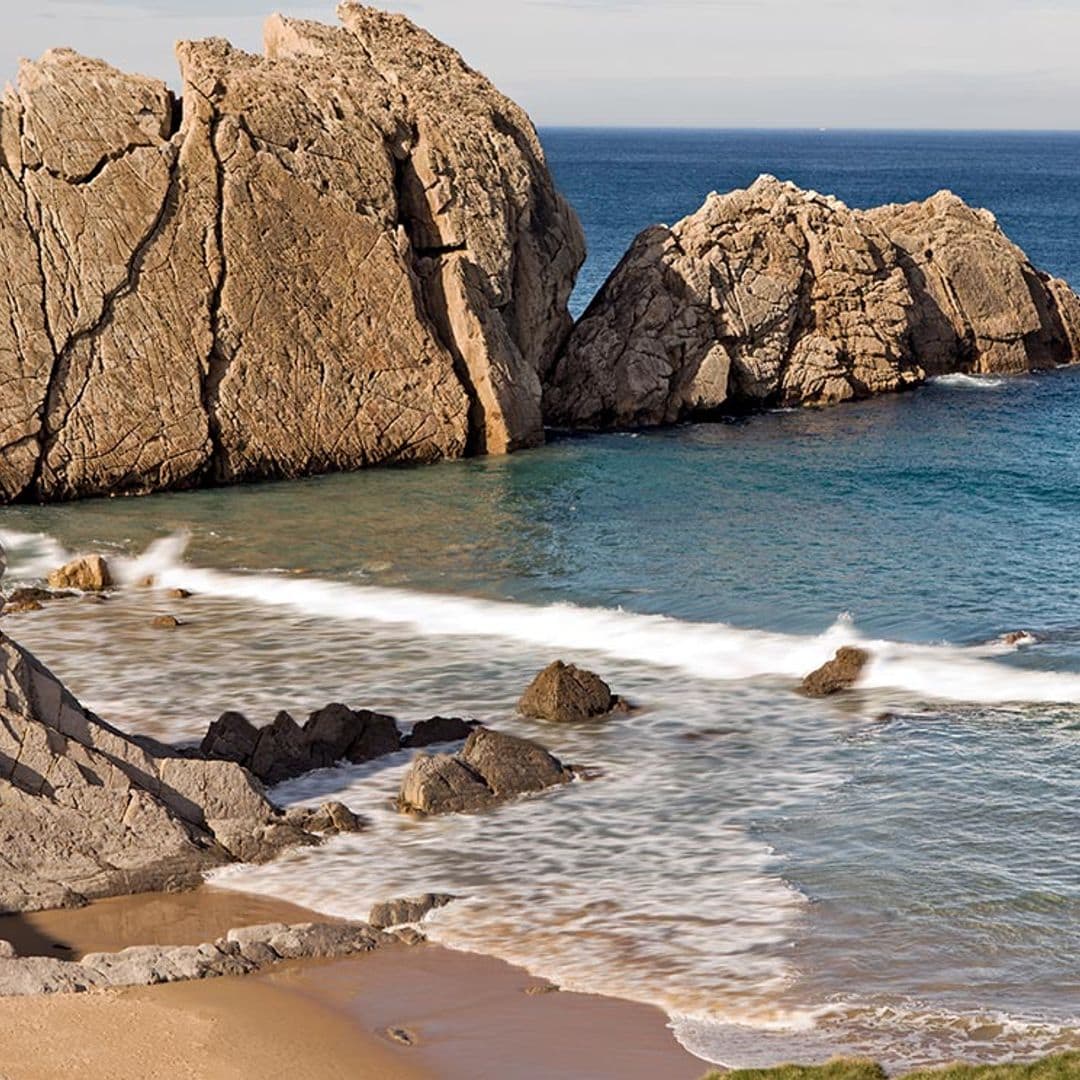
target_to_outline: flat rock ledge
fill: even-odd
[[[249,974],[288,960],[341,958],[366,953],[395,942],[416,939],[387,934],[365,923],[307,923],[291,925],[275,923],[230,930],[226,936],[211,943],[185,946],[136,946],[114,953],[91,953],[74,962],[44,957],[4,957],[0,950],[0,997],[74,993],[100,989],[149,985]]]
[[[481,727],[472,733],[459,754],[417,755],[403,781],[397,804],[402,812],[426,815],[483,810],[512,798],[569,783],[577,774],[576,769],[564,765],[539,744],[523,738]]]

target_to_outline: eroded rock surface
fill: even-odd
[[[972,209],[948,191],[922,202],[858,212],[833,199],[763,175],[749,189],[709,197],[701,209],[672,227],[656,226],[642,232],[586,312],[545,382],[545,418],[553,426],[580,428],[637,427],[774,405],[828,404],[902,389],[944,372],[1018,372],[1080,361],[1080,300],[1065,283],[1038,272],[1000,230],[989,211]]]
[[[217,39],[177,46],[184,91],[177,100],[163,84],[60,49],[26,64],[0,106],[0,252],[8,284],[0,294],[0,501],[161,489],[510,450],[542,441],[540,380],[570,328],[566,304],[585,250],[578,220],[552,185],[535,132],[526,115],[447,47],[404,19],[345,2],[339,28],[273,16],[266,25],[264,57],[246,54]]]
[[[527,716],[561,722],[579,722],[609,713],[618,703],[607,683],[593,672],[556,660],[536,676],[519,701],[518,710]]]
[[[403,781],[398,803],[403,812],[431,814],[479,810],[517,796],[570,782],[576,774],[536,742],[481,727],[472,732],[460,754],[418,754]]]

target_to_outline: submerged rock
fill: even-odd
[[[474,730],[458,755],[418,755],[403,780],[397,806],[403,811],[430,814],[479,810],[520,795],[567,783],[574,778],[574,771],[561,763],[540,745],[529,740],[481,727]]]
[[[580,224],[553,184],[529,117],[450,49],[402,17],[343,2],[339,28],[273,15],[264,26],[264,56],[249,55],[218,39],[177,45],[183,93],[60,48],[24,64],[0,108],[0,253],[10,286],[0,295],[0,501],[153,490],[358,468],[382,462],[426,462],[476,452],[502,452],[542,442],[541,377],[571,326],[566,304],[585,251]]]
[[[478,725],[477,721],[469,721],[458,718],[449,718],[438,716],[416,723],[409,734],[402,741],[402,746],[408,748],[419,748],[437,744],[461,741],[467,738]]]
[[[560,722],[574,722],[587,720],[611,712],[618,702],[607,683],[594,673],[560,661],[555,661],[537,675],[518,702],[518,709],[523,715]]]
[[[111,587],[113,582],[107,562],[100,556],[95,554],[78,558],[51,572],[46,579],[50,589],[57,590],[75,589],[85,592],[100,592]]]
[[[664,424],[685,418],[778,405],[829,404],[913,386],[929,376],[949,372],[1018,372],[1080,361],[1080,300],[1065,283],[1038,272],[1004,235],[989,211],[972,209],[950,192],[940,192],[924,202],[853,211],[839,201],[763,175],[749,189],[710,195],[700,210],[671,227],[656,226],[641,233],[579,322],[545,384],[545,419],[552,426],[593,429]]]
[[[0,600],[0,614],[16,614],[24,612],[42,610],[44,605],[58,600],[71,598],[76,595],[73,591],[46,589],[38,587],[22,587],[14,590],[4,599]]]
[[[805,677],[801,685],[802,693],[812,697],[824,697],[852,687],[859,677],[870,658],[870,654],[862,649],[848,646],[840,648],[832,659]]]
[[[379,903],[371,909],[368,918],[370,925],[379,929],[386,929],[420,922],[427,914],[452,902],[457,898],[450,894],[435,894],[429,893],[419,897],[399,898]]]

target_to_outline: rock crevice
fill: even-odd
[[[345,2],[339,28],[274,16],[266,24],[264,57],[251,56],[217,39],[178,45],[184,94],[61,49],[25,65],[1,106],[0,253],[12,273],[0,296],[0,501],[47,500],[306,474],[390,462],[424,462],[542,442],[540,374],[571,327],[566,304],[585,250],[578,220],[554,188],[529,119],[455,53],[404,19]]]

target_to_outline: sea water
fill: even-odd
[[[183,604],[131,587],[102,604],[57,604],[4,622],[102,716],[128,729],[190,742],[226,707],[264,723],[283,707],[298,716],[333,699],[395,713],[405,724],[437,713],[470,716],[541,741],[565,760],[594,767],[599,776],[480,815],[413,821],[390,806],[410,754],[312,774],[275,790],[284,802],[341,798],[371,819],[370,831],[221,876],[222,884],[285,897],[333,914],[362,917],[374,900],[433,889],[462,896],[428,924],[433,940],[514,960],[566,987],[621,995],[664,1007],[684,1044],[711,1061],[740,1065],[868,1052],[895,1067],[958,1058],[988,1060],[1080,1046],[1080,570],[1080,370],[1017,378],[945,378],[912,393],[821,411],[779,412],[732,422],[558,441],[516,456],[252,487],[0,511],[13,579],[34,582],[71,551],[103,550],[131,584],[147,574],[196,594]],[[593,254],[574,302],[579,310],[639,227],[694,211],[705,195],[771,172],[860,205],[925,196],[945,185],[990,208],[1039,265],[1080,282],[1080,137],[553,131],[543,135],[559,181],[582,214]],[[642,711],[576,727],[516,717],[513,704],[533,673],[557,656],[593,667]],[[798,679],[846,643],[862,643],[874,656],[859,692],[818,702],[794,693]],[[148,624],[167,610],[186,624],[168,635]]]

